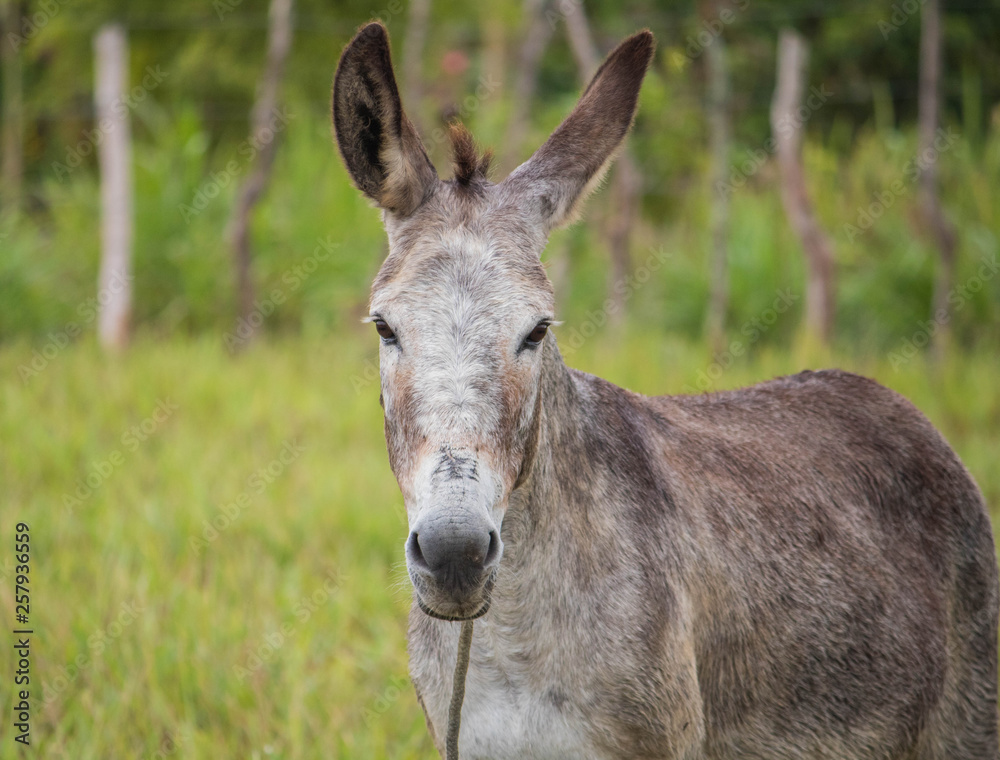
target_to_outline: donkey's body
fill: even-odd
[[[506,551],[489,613],[476,623],[463,717],[462,758],[511,758],[991,758],[996,758],[996,572],[990,528],[980,494],[959,460],[925,418],[902,397],[864,378],[841,372],[804,373],[742,390],[697,397],[643,397],[566,367],[553,346],[546,357],[540,449],[531,477],[513,497],[502,527]],[[414,605],[410,627],[411,674],[437,742],[443,744],[459,625],[430,619]]]
[[[871,381],[841,372],[805,373],[740,391],[698,397],[644,398],[564,367],[549,327],[554,321],[552,288],[538,260],[550,230],[569,221],[614,154],[630,125],[653,42],[648,31],[627,39],[610,55],[569,116],[538,151],[501,183],[492,183],[466,132],[455,132],[456,179],[440,182],[400,104],[384,29],[376,23],[363,28],[342,55],[334,87],[334,122],[341,153],[358,186],[382,208],[391,250],[372,287],[371,317],[381,337],[380,372],[389,460],[404,495],[410,528],[404,551],[415,594],[410,636],[411,672],[437,746],[443,755],[460,620],[476,619],[460,741],[462,760],[829,758],[841,760],[997,760],[996,665],[998,590],[993,538],[981,495],[963,465],[925,418],[904,399]]]

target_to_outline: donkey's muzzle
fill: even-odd
[[[502,552],[502,544],[497,531],[484,521],[480,526],[476,520],[470,523],[441,520],[426,522],[411,532],[406,545],[406,555],[408,568],[422,606],[442,617],[458,618],[471,616],[487,602],[484,598]]]

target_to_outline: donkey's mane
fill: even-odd
[[[454,179],[460,187],[469,188],[487,180],[487,176],[493,156],[492,150],[488,149],[479,155],[473,136],[465,126],[459,122],[452,122],[449,126],[449,134],[451,142],[453,158]]]

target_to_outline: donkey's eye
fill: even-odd
[[[531,348],[536,347],[541,343],[545,336],[549,326],[549,322],[540,322],[525,339],[523,346]]]
[[[374,322],[377,332],[385,343],[394,343],[397,341],[395,334],[384,320],[380,319],[375,319]]]

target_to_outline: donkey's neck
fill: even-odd
[[[572,523],[585,522],[590,530],[600,527],[594,524],[595,500],[607,482],[606,463],[594,454],[601,448],[596,443],[601,436],[598,430],[606,413],[596,395],[597,384],[607,385],[601,380],[567,368],[553,340],[544,349],[541,384],[541,402],[538,446],[529,475],[512,496],[504,524],[505,557],[520,564],[537,560],[539,547],[554,551],[569,548],[568,544],[578,532]]]

